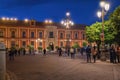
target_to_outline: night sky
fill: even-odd
[[[0,17],[17,17],[19,21],[20,20],[24,20],[24,18],[33,19],[37,20],[38,21],[44,21],[46,19],[51,19],[55,22],[60,22],[64,17],[65,19],[65,15],[66,11],[69,11],[71,13],[71,17],[75,24],[76,23],[90,25],[95,22],[97,21],[101,21],[97,16],[97,14],[96,16],[97,11],[101,9],[99,5],[100,0],[0,0]],[[107,19],[109,14],[118,6],[120,5],[120,0],[106,0],[109,1],[111,6],[109,11],[106,16],[106,20]]]

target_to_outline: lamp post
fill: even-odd
[[[100,3],[100,5],[102,9],[102,10],[97,12],[97,16],[100,18],[102,18],[102,30],[100,35],[101,39],[102,47],[101,52],[102,50],[101,55],[101,60],[104,61],[106,60],[106,57],[104,51],[104,18],[106,13],[109,9],[110,7],[109,3],[108,3],[104,0],[102,0]]]
[[[64,18],[61,22],[62,26],[63,24],[66,28],[66,48],[70,48],[70,39],[69,41],[70,37],[70,30],[69,30],[71,25],[72,27],[74,24],[75,23],[71,20],[70,13],[71,12],[66,12],[66,15],[65,20]]]

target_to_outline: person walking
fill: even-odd
[[[88,45],[86,49],[87,62],[88,64],[90,62],[91,64],[91,49],[89,45]]]
[[[94,62],[95,64],[96,61],[97,49],[95,46],[92,48],[92,54]]]

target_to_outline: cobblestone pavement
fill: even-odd
[[[16,79],[21,80],[120,80],[120,73],[119,75],[120,69],[120,64],[113,64],[108,62],[104,62],[98,61],[95,63],[85,63],[87,62],[83,59],[70,59],[70,57],[60,57],[56,55],[49,55],[45,56],[41,55],[28,55],[24,56],[17,56],[14,61],[9,61],[7,58],[7,69],[14,73],[17,77]]]

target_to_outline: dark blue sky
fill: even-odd
[[[100,0],[0,0],[0,17],[4,16],[5,17],[16,17],[21,20],[24,20],[24,18],[33,19],[37,20],[38,21],[44,21],[46,19],[51,19],[55,22],[60,22],[65,16],[66,11],[70,11],[71,13],[71,17],[75,24],[76,23],[90,25],[95,22],[100,20],[97,16],[97,14],[96,16],[97,11],[101,9],[99,5]],[[109,12],[106,14],[108,15],[118,6],[120,5],[120,0],[106,0],[109,1],[111,6]]]

